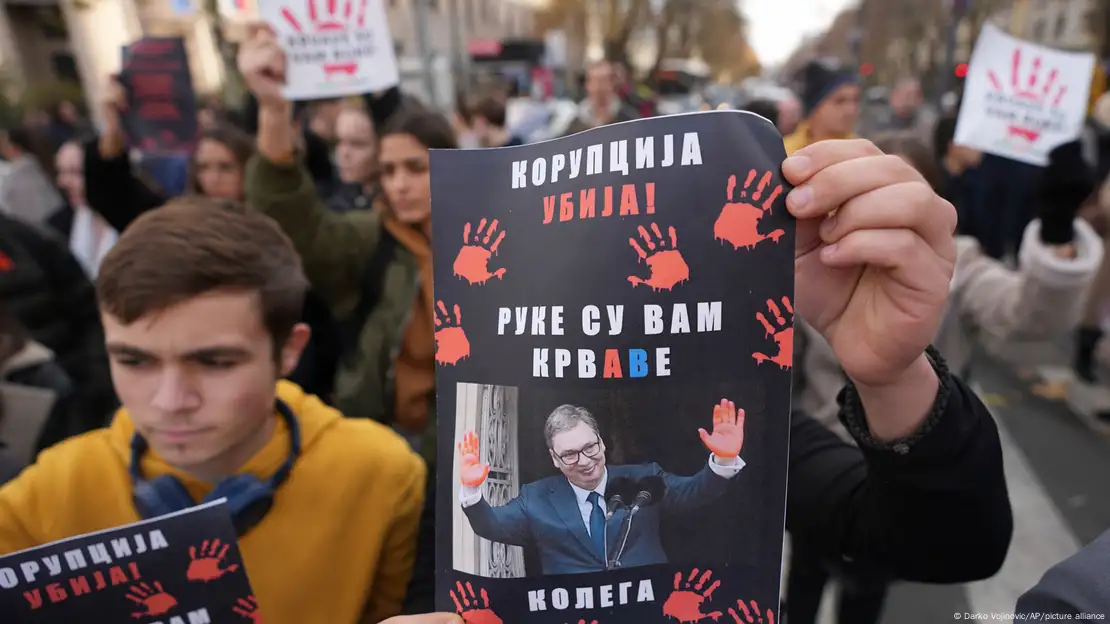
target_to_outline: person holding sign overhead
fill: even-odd
[[[240,50],[239,69],[259,104],[258,156],[249,165],[246,186],[249,205],[277,221],[302,256],[309,281],[347,331],[352,353],[345,357],[336,376],[335,404],[347,417],[372,419],[393,424],[429,462],[434,461],[435,397],[434,392],[435,352],[431,266],[429,149],[456,148],[456,139],[448,121],[437,113],[420,110],[399,110],[379,132],[378,169],[382,193],[377,194],[373,209],[339,213],[329,209],[318,196],[310,174],[298,155],[292,104],[282,95],[287,60],[270,26],[254,25]]]
[[[295,249],[273,221],[260,214],[195,197],[144,214],[123,233],[100,267],[97,292],[115,388],[123,404],[108,427],[73,438],[41,453],[36,463],[0,490],[0,555],[181,510],[226,497],[259,610],[268,624],[376,622],[399,613],[412,568],[426,479],[425,465],[400,436],[381,425],[364,419],[349,419],[280,377],[294,368],[310,332],[298,321],[308,284]]]

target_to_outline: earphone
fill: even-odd
[[[301,433],[297,421],[289,407],[282,400],[277,400],[275,407],[289,429],[290,443],[290,454],[271,478],[263,480],[253,475],[245,474],[235,475],[222,480],[200,503],[226,498],[238,536],[243,536],[263,519],[272,506],[275,491],[288,477],[301,450]],[[141,458],[148,448],[148,442],[136,432],[131,441],[130,473],[133,483],[133,498],[136,508],[145,520],[189,509],[197,505],[181,482],[171,475],[162,475],[150,480],[144,479],[141,473]]]

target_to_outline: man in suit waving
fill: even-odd
[[[547,418],[543,432],[552,462],[562,474],[522,486],[519,496],[503,506],[491,507],[483,498],[481,488],[488,475],[490,465],[479,462],[479,443],[476,433],[467,431],[459,445],[461,490],[458,498],[476,534],[489,540],[512,545],[537,547],[545,575],[595,572],[607,569],[609,558],[620,548],[615,544],[628,509],[618,510],[607,518],[606,486],[616,479],[638,480],[651,476],[662,477],[666,487],[662,500],[637,512],[622,553],[621,567],[641,566],[668,562],[658,533],[662,514],[695,512],[723,496],[731,479],[746,465],[739,456],[743,443],[744,411],[725,399],[714,406],[713,433],[700,429],[700,437],[711,453],[705,467],[694,476],[682,477],[665,473],[657,463],[607,467],[605,455],[606,448],[595,419],[585,408],[569,405],[558,406]]]

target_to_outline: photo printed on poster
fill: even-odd
[[[597,624],[711,621],[772,624],[777,618],[785,503],[793,342],[794,224],[786,209],[782,138],[769,121],[749,113],[722,111],[641,120],[599,128],[561,139],[514,148],[432,151],[432,186],[438,418],[437,607],[480,623]]]

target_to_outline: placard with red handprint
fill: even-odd
[[[399,75],[391,37],[382,0],[276,0],[259,4],[260,16],[279,34],[279,41],[286,54],[286,87],[283,95],[292,100],[326,98],[380,91],[398,84]]]
[[[620,123],[543,143],[487,150],[431,150],[433,298],[431,325],[435,334],[438,573],[437,610],[457,613],[467,623],[594,624],[610,622],[720,624],[749,612],[758,623],[749,596],[765,603],[778,592],[785,496],[794,316],[795,223],[784,204],[789,187],[782,175],[782,136],[764,119],[731,111]]]
[[[1091,80],[1095,59],[1093,54],[1062,51],[1012,37],[992,25],[986,25],[980,35],[970,62],[955,138],[957,144],[1036,165],[1044,165],[1052,148],[1077,136],[1085,120]]]
[[[235,622],[261,622],[261,606],[255,598],[238,549],[237,536],[225,502],[202,504],[186,511],[57,542],[0,558],[0,570],[17,569],[28,562],[58,561],[63,567],[64,583],[43,579],[28,583],[24,577],[19,591],[0,591],[0,619],[28,624],[88,621],[91,612],[97,622]],[[73,553],[86,553],[82,559],[74,559]]]

